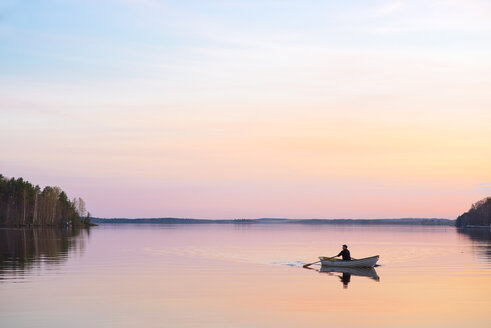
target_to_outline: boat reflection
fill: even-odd
[[[0,228],[0,280],[21,278],[28,272],[37,269],[45,265],[58,265],[67,260],[71,252],[76,251],[83,252],[89,233],[89,229],[82,229],[70,228],[66,229],[54,228]]]
[[[349,268],[337,267],[321,266],[320,269],[314,268],[307,268],[317,271],[321,273],[339,277],[342,283],[344,288],[348,288],[348,285],[351,281],[351,276],[356,276],[367,277],[376,281],[381,280],[374,268],[366,268],[362,267],[358,268]]]

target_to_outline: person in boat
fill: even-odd
[[[342,256],[342,260],[345,261],[349,261],[351,260],[350,251],[349,252],[348,247],[345,243],[342,247],[342,251],[337,255],[334,257],[337,257]]]

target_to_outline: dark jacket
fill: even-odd
[[[344,249],[336,256],[342,256],[342,260],[347,261],[351,260],[350,254],[349,250],[345,249]]]

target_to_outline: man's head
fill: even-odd
[[[345,243],[343,246],[342,244],[343,249],[347,249],[348,247]]]

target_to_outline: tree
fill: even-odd
[[[71,202],[65,192],[58,187],[54,187],[46,186],[42,191],[38,185],[34,186],[21,178],[17,179],[13,178],[9,179],[0,174],[0,225],[62,225],[67,219],[73,223],[78,225],[82,224],[82,219],[87,212],[85,202],[80,198],[76,198]]]
[[[78,199],[77,206],[78,204],[77,210],[80,217],[85,217],[86,213],[86,207],[85,202],[80,196]]]
[[[37,224],[38,210],[38,200],[40,192],[40,188],[37,184],[34,189],[34,203],[33,214],[33,218],[32,222],[34,225]]]
[[[456,226],[460,227],[471,226],[491,226],[491,197],[487,197],[473,204],[468,212],[466,212],[459,216],[456,221]]]

